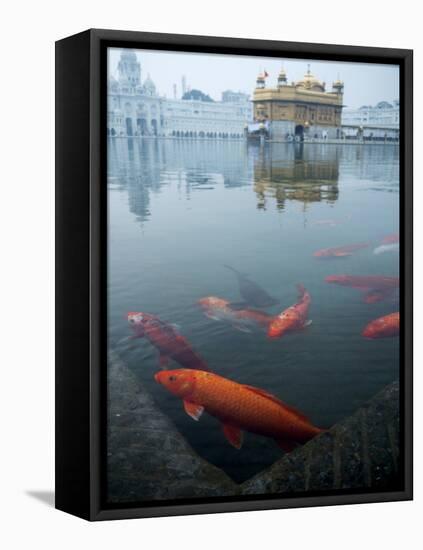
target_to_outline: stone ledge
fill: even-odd
[[[242,494],[290,493],[295,492],[369,488],[381,490],[393,487],[397,484],[399,448],[399,383],[394,382],[359,409],[352,416],[337,424],[327,432],[317,437],[302,447],[283,457],[269,468],[243,483],[240,487]]]
[[[123,362],[112,352],[109,356],[108,479],[109,503],[121,503],[148,500],[270,494],[283,494],[333,490],[370,488],[374,490],[395,489],[398,475],[399,443],[399,382],[392,383],[359,409],[350,417],[340,422],[325,433],[280,459],[271,466],[240,485],[232,481],[223,471],[204,460],[193,450],[168,417],[159,410],[153,399]]]
[[[238,492],[238,487],[226,474],[197,455],[178,431],[169,418],[159,410],[153,399],[115,353],[109,353],[109,379],[108,398],[109,402],[108,421],[108,486],[109,502],[129,502],[147,500],[222,496],[233,495]]]

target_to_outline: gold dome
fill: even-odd
[[[279,73],[277,81],[278,83],[278,85],[286,84],[287,82],[287,76],[285,71],[283,67],[282,67]]]
[[[296,83],[296,88],[303,88],[309,90],[314,91],[325,92],[325,85],[317,79],[315,77],[310,70],[310,66],[308,66],[307,72],[304,76],[304,79]]]
[[[337,80],[333,82],[333,88],[343,88],[344,86],[344,82],[342,81],[338,78]]]
[[[263,73],[259,73],[256,80],[256,88],[261,89],[265,88],[265,74]]]

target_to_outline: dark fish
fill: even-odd
[[[159,361],[159,365],[162,369],[168,366],[171,359],[186,368],[198,369],[208,371],[209,369],[205,361],[193,349],[187,339],[181,335],[169,324],[163,321],[157,316],[142,312],[129,312],[127,316],[129,324],[134,332],[133,338],[141,338],[146,337],[150,342],[160,352]]]
[[[239,292],[244,300],[243,302],[236,302],[229,304],[232,309],[243,308],[247,306],[251,306],[259,308],[268,307],[278,304],[280,302],[269,295],[266,291],[253,281],[246,275],[242,273],[230,266],[225,264],[224,266],[233,272],[236,276],[238,280]]]

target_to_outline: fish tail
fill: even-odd
[[[313,426],[313,433],[314,431],[313,437],[315,437],[329,431],[330,428],[320,428],[322,427]]]
[[[224,267],[230,270],[236,274],[237,275],[245,277],[249,275],[238,270],[227,264],[223,264]]]
[[[296,285],[299,296],[298,297],[300,300],[303,297],[306,291],[306,290],[303,284],[299,283]]]

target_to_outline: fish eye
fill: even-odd
[[[173,382],[174,381],[176,380],[176,376],[172,375],[170,376],[169,377],[169,381]]]

